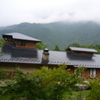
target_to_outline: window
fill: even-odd
[[[87,52],[87,54],[94,54],[91,52]]]
[[[26,42],[29,44],[33,44],[33,42],[29,41],[31,42]]]
[[[90,69],[90,78],[95,78],[96,76],[96,69]]]
[[[74,51],[74,53],[75,53],[79,54],[83,52],[78,51]]]
[[[3,37],[5,41],[14,42],[14,38],[13,40],[12,36],[3,36]]]
[[[6,37],[8,38],[3,38],[6,40],[10,42],[15,42],[13,41],[15,40],[10,37]]]
[[[76,67],[74,70],[74,74],[76,74]]]
[[[26,41],[22,41],[20,40],[16,42],[19,44],[17,45],[25,46],[26,45]]]
[[[12,38],[7,38],[7,40],[11,42],[12,40]]]

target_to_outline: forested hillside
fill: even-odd
[[[39,24],[33,23],[34,24],[28,23],[22,23],[17,25],[7,26],[9,27],[0,28],[0,39],[1,37],[2,39],[1,34],[5,33],[14,32],[20,32],[20,33],[28,35],[38,39],[42,40],[44,44],[46,44],[49,49],[52,49],[56,46],[54,45],[58,45],[61,49],[65,49],[68,45],[72,43],[87,44],[96,44],[100,45],[100,25],[93,22],[87,22],[71,23],[66,22],[64,23],[60,22],[56,22],[54,23],[43,24]]]

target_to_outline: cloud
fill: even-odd
[[[58,21],[68,21],[72,22],[85,21],[93,21],[99,23],[100,23],[100,13],[99,9],[100,9],[99,3],[100,5],[100,0],[67,0],[0,0],[0,26],[5,26],[9,25],[16,24],[23,22],[40,23],[46,23]]]

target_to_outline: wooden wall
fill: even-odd
[[[88,52],[84,52],[84,51],[79,53],[75,53],[75,52],[71,50],[70,52],[74,54],[81,55],[86,55],[93,56],[93,54],[88,54]]]
[[[96,72],[96,77],[100,78],[100,69],[97,69]]]
[[[6,43],[15,44],[15,42],[11,42],[6,40]]]
[[[36,43],[31,44],[27,43],[26,44],[25,46],[19,45],[16,43],[16,47],[27,48],[31,48],[35,49],[36,47]]]
[[[18,68],[24,71],[25,72],[31,72],[35,70],[33,69],[40,69],[41,65],[33,64],[35,65],[31,64],[19,64],[15,63],[17,64],[13,63],[0,63],[0,68],[4,68],[8,70],[9,71],[15,71],[16,69],[17,68]]]
[[[68,71],[72,74],[74,73],[74,68],[67,68],[71,70]]]
[[[35,49],[36,47],[36,43],[35,42],[33,43],[26,43],[26,45],[25,46],[21,45],[18,45],[19,44],[15,42],[11,42],[6,40],[6,43],[13,44],[17,45],[15,46],[17,47],[26,48],[31,48]]]
[[[84,77],[88,79],[90,78],[90,69],[85,69],[84,72],[82,72],[81,76]]]
[[[60,66],[56,65],[49,65],[35,64],[25,64],[11,63],[0,63],[0,68],[4,68],[8,70],[9,71],[14,71],[15,73],[15,69],[18,68],[19,68],[25,72],[32,72],[39,69],[43,66],[46,66],[47,68],[51,68],[51,69],[55,67],[56,68]],[[90,75],[90,68],[88,68],[83,71],[85,72],[82,72],[81,77],[85,77],[86,79],[90,79],[91,78]],[[71,74],[75,72],[74,70],[76,69],[73,67],[69,67],[65,69],[70,69],[70,71],[69,71]],[[96,69],[96,77],[100,78],[100,69],[98,69],[100,68]]]

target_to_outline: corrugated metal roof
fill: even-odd
[[[52,65],[59,65],[64,63],[69,66],[73,66],[72,65],[75,67],[83,66],[87,68],[100,68],[100,54],[96,54],[92,57],[85,56],[81,55],[83,56],[73,55],[72,55],[68,53],[60,51],[49,51],[49,61],[45,63],[47,64]],[[37,55],[35,56],[26,55],[26,57],[24,56],[19,55],[19,56],[12,56],[13,49],[12,47],[14,46],[9,45],[11,46],[6,46],[6,48],[8,50],[2,49],[3,54],[0,58],[0,62],[13,63],[22,63],[26,64],[24,63],[29,64],[43,64],[42,60],[42,56],[43,50],[37,50],[37,53],[36,50],[32,50],[34,51],[30,50],[35,54]],[[25,52],[24,50],[23,48],[23,52]],[[5,46],[3,47],[4,49],[5,47]],[[28,52],[30,52],[29,49]],[[15,47],[14,49],[16,49]],[[17,55],[17,51],[16,54]],[[18,52],[19,54],[19,51]]]
[[[36,39],[22,34],[18,33],[14,32],[16,33],[6,33],[1,35],[12,36],[13,39],[25,40],[34,41],[40,42],[41,40]]]
[[[74,51],[79,51],[92,52],[96,52],[94,53],[99,52],[94,49],[85,48],[75,47],[67,47],[70,49]]]

